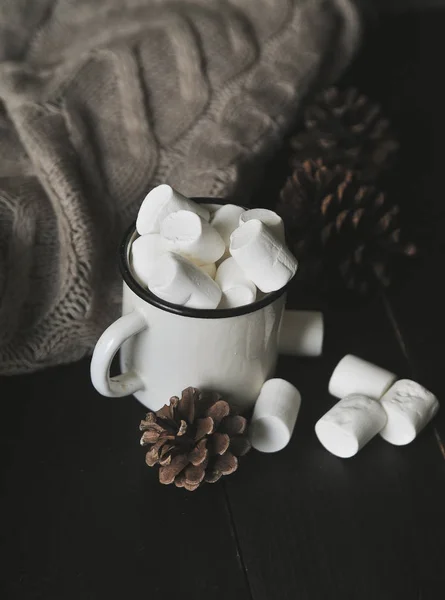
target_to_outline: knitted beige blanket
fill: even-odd
[[[335,79],[350,59],[359,35],[358,16],[353,0],[2,0],[0,7],[0,373],[11,374],[75,360],[89,353],[101,332],[120,311],[120,285],[116,265],[116,248],[124,228],[134,219],[142,199],[153,186],[165,181],[186,195],[231,196],[245,194],[266,153],[276,147],[297,112],[303,98],[315,85]]]

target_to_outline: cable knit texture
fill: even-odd
[[[101,332],[119,314],[121,286],[116,266],[116,249],[124,228],[134,219],[142,199],[152,187],[165,181],[187,195],[241,197],[245,201],[251,181],[294,119],[303,98],[315,86],[335,78],[351,58],[358,36],[358,15],[351,0],[31,0],[3,0],[0,6],[0,371],[11,374],[75,360],[89,353]]]

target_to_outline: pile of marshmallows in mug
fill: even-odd
[[[297,271],[297,261],[285,245],[283,221],[274,211],[263,209],[246,210],[233,204],[219,205],[198,204],[180,194],[167,185],[160,185],[150,192],[141,205],[135,226],[140,237],[133,242],[131,252],[132,267],[137,279],[158,297],[171,303],[195,309],[227,309],[253,303],[258,299],[259,292],[268,293],[284,288]]]
[[[138,235],[131,247],[131,263],[134,274],[140,284],[162,299],[171,303],[197,309],[228,309],[253,303],[263,295],[283,288],[293,277],[297,268],[297,261],[285,245],[283,221],[275,212],[264,209],[247,210],[235,205],[197,204],[165,184],[151,190],[141,206],[136,223]],[[315,424],[315,432],[322,445],[334,455],[345,458],[353,456],[377,434],[394,445],[409,444],[434,416],[439,408],[437,397],[414,381],[397,379],[395,374],[352,355],[347,355],[336,366],[329,383],[329,392],[341,400]],[[250,436],[253,447],[264,452],[275,452],[285,447],[291,438],[301,404],[301,395],[293,385],[283,379],[275,378],[266,381],[255,404],[250,429]],[[280,334],[280,350],[289,354],[317,356],[321,353],[323,338],[322,314],[309,311],[286,311]]]

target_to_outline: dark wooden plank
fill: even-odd
[[[443,375],[443,370],[445,330],[445,291],[443,283],[438,275],[445,272],[445,261],[442,254],[438,253],[429,259],[422,269],[417,270],[401,287],[389,291],[387,295],[390,310],[395,322],[395,326],[399,333],[400,342],[405,351],[412,368],[413,376],[421,383],[435,393],[442,402],[442,407],[445,397],[445,381]],[[445,411],[443,407],[434,421],[440,436],[445,441]]]
[[[410,447],[396,448],[377,437],[354,458],[345,460],[334,457],[322,448],[314,433],[314,423],[335,401],[327,392],[328,379],[337,361],[346,353],[351,352],[397,372],[402,377],[411,373],[395,338],[381,301],[365,308],[326,312],[327,328],[325,353],[321,359],[306,360],[286,357],[281,359],[277,374],[293,382],[302,392],[303,403],[294,435],[289,446],[280,453],[269,455],[252,452],[240,472],[227,480],[226,484],[244,561],[255,600],[272,598],[310,600],[330,598],[416,600],[431,590],[442,589],[445,582],[441,568],[445,551],[443,532],[445,525],[445,470],[432,428],[428,428]]]
[[[139,445],[138,423],[145,410],[134,398],[112,399],[101,398],[93,389],[89,380],[89,364],[86,360],[77,364],[24,377],[2,379],[2,450],[1,457],[3,498],[1,531],[7,552],[2,562],[2,572],[6,577],[2,598],[10,600],[72,600],[142,598],[173,600],[187,591],[188,597],[196,599],[245,599],[250,597],[238,555],[222,486],[208,486],[194,494],[158,484],[156,473],[145,466],[143,449]]]

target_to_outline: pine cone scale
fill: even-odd
[[[159,472],[159,478],[161,483],[166,484],[170,484],[174,482],[176,476],[186,467],[188,463],[188,459],[186,455],[180,454],[173,458],[170,464],[166,466],[161,466]]]
[[[200,441],[203,437],[212,433],[214,429],[214,420],[210,417],[204,417],[206,418],[197,419],[197,427],[195,437],[194,436],[195,441]]]
[[[170,399],[169,405],[165,405],[156,413],[158,417],[164,419],[169,420],[173,423],[174,417],[174,410],[177,406],[179,402],[179,397],[175,396]]]
[[[205,482],[210,483],[215,483],[222,477],[222,473],[221,472],[216,470],[211,470],[213,471],[208,471],[205,476]]]
[[[172,458],[172,454],[167,454],[167,455],[159,459],[158,462],[160,466],[167,466],[171,464]]]
[[[180,488],[185,487],[186,478],[185,477],[185,473],[186,472],[182,471],[175,477],[174,482],[175,486]]]
[[[152,430],[145,430],[143,434],[140,441],[141,445],[146,445],[150,443],[154,443],[158,441],[160,436],[160,433],[156,431]]]
[[[238,465],[238,461],[236,457],[229,452],[227,452],[223,455],[218,457],[215,462],[214,468],[222,473],[222,475],[228,475],[232,473],[236,470]]]
[[[186,482],[191,485],[199,484],[203,481],[205,474],[205,470],[207,466],[206,461],[200,465],[196,466],[191,465],[186,468],[185,473]]]
[[[221,423],[221,431],[231,436],[243,434],[246,428],[247,422],[245,418],[239,415],[235,415],[226,417]]]
[[[218,454],[220,455],[225,453],[229,447],[230,443],[230,436],[225,433],[215,433],[212,437],[212,449],[214,454]]]
[[[184,435],[187,431],[187,422],[182,419],[181,418],[180,424],[179,431],[178,429],[177,436],[179,437]]]
[[[202,463],[207,459],[208,455],[208,451],[206,446],[207,444],[207,438],[200,440],[198,444],[193,448],[189,455],[189,459],[192,464],[196,466]]]
[[[217,427],[223,419],[229,415],[230,411],[230,407],[228,403],[224,400],[220,400],[215,402],[212,406],[208,408],[206,412],[206,416],[212,418]]]
[[[198,484],[190,484],[186,481],[185,480],[184,487],[187,491],[195,491],[200,486],[199,482]]]
[[[158,463],[159,456],[158,451],[157,449],[153,447],[146,454],[146,462],[149,467],[153,466]]]
[[[179,414],[185,422],[192,423],[195,418],[195,402],[198,396],[199,396],[199,392],[194,388],[187,388],[183,393],[181,400],[178,404],[178,412]]]

